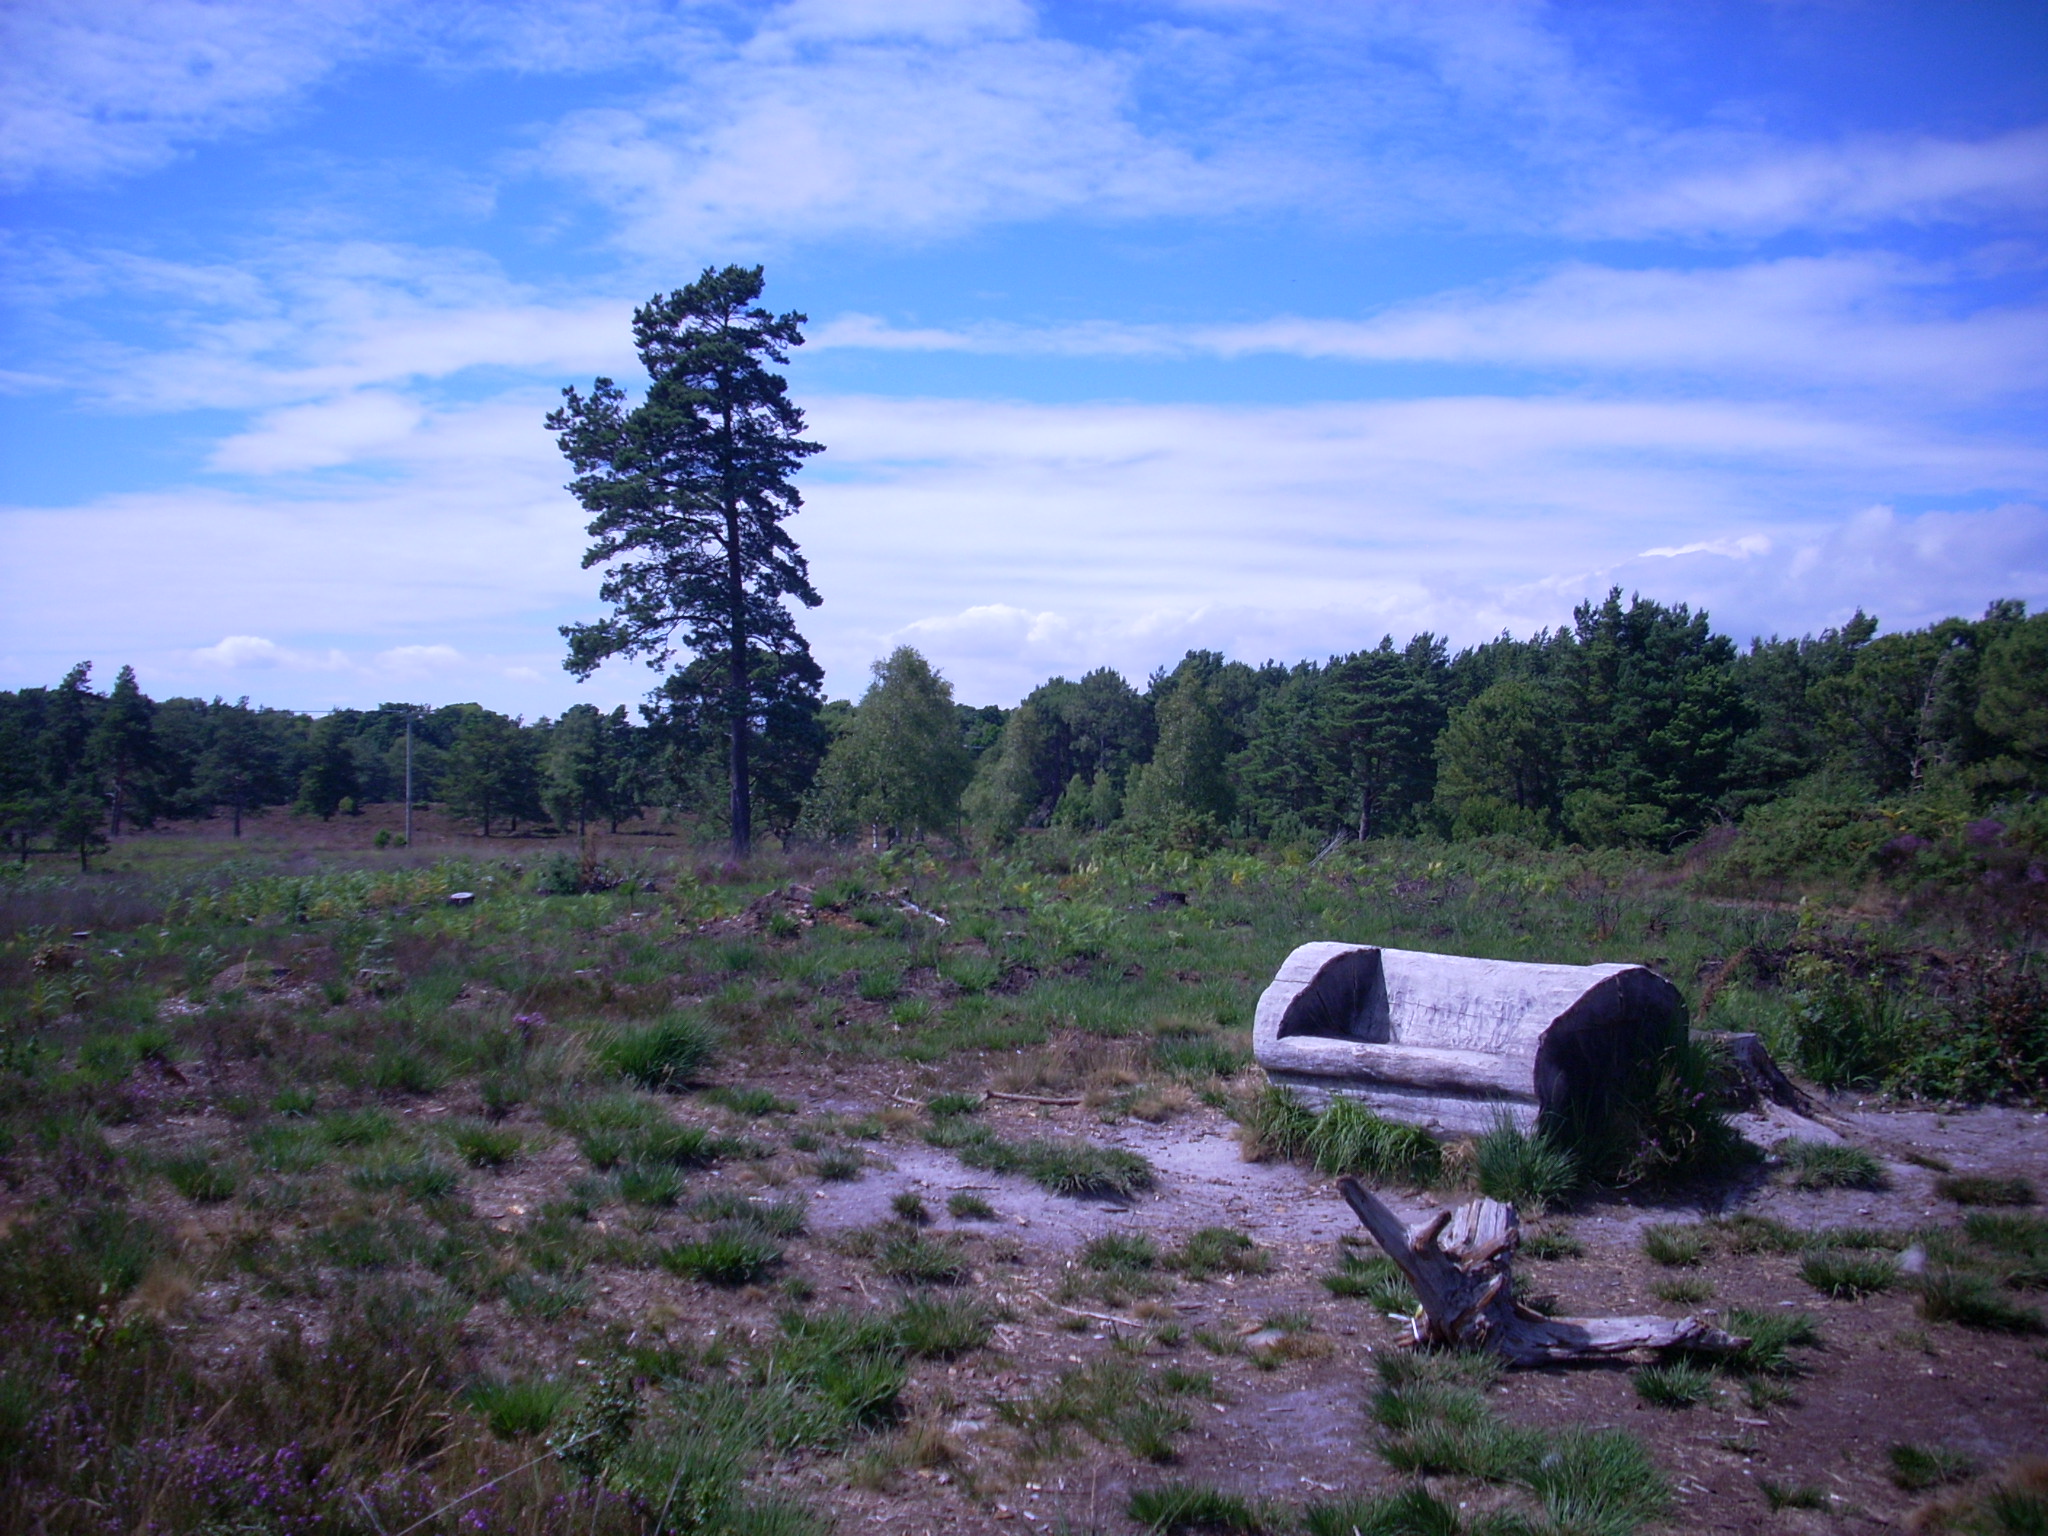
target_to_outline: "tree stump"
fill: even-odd
[[[1519,1240],[1519,1220],[1514,1206],[1482,1198],[1411,1228],[1353,1178],[1339,1179],[1337,1188],[1376,1241],[1408,1278],[1423,1306],[1416,1330],[1417,1343],[1489,1349],[1517,1367],[1594,1358],[1643,1349],[1683,1348],[1719,1352],[1736,1350],[1750,1342],[1693,1317],[1674,1319],[1653,1316],[1598,1318],[1546,1317],[1514,1300],[1512,1264]]]

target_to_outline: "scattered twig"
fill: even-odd
[[[1003,1092],[987,1090],[985,1097],[999,1100],[1058,1106],[1078,1106],[1085,1102],[1084,1097],[1055,1097]]]

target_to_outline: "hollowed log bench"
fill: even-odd
[[[1639,1066],[1684,1032],[1683,1002],[1672,983],[1643,965],[1551,965],[1495,961],[1381,947],[1318,942],[1295,948],[1259,1000],[1254,1033],[1255,1058],[1273,1083],[1292,1089],[1316,1109],[1335,1096],[1356,1098],[1387,1117],[1446,1133],[1484,1133],[1504,1116],[1523,1130],[1551,1123],[1589,1125],[1605,1120],[1617,1092]]]

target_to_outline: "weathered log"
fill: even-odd
[[[1360,1098],[1380,1113],[1439,1132],[1484,1132],[1504,1116],[1526,1130],[1544,1116],[1590,1123],[1608,1113],[1628,1077],[1682,1026],[1682,1001],[1671,983],[1640,965],[1555,966],[1483,960],[1361,945],[1311,942],[1292,951],[1259,1001],[1254,1034],[1255,1058],[1273,1082],[1297,1091],[1317,1108],[1332,1095]]]
[[[1684,1348],[1718,1353],[1738,1349],[1750,1342],[1693,1317],[1555,1318],[1536,1313],[1514,1299],[1512,1264],[1519,1240],[1519,1221],[1514,1206],[1482,1198],[1411,1228],[1353,1178],[1342,1178],[1337,1188],[1370,1234],[1408,1278],[1422,1304],[1415,1335],[1419,1343],[1489,1349],[1516,1366],[1555,1363],[1650,1349]]]

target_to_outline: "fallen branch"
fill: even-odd
[[[985,1097],[999,1100],[1057,1106],[1077,1106],[1084,1103],[1085,1099],[1081,1097],[1050,1097],[988,1090]]]
[[[1601,1357],[1641,1349],[1685,1348],[1721,1352],[1737,1350],[1749,1342],[1693,1317],[1674,1319],[1651,1316],[1600,1318],[1546,1317],[1515,1301],[1511,1266],[1520,1235],[1515,1207],[1485,1198],[1441,1212],[1412,1229],[1353,1178],[1339,1179],[1337,1187],[1367,1230],[1408,1278],[1423,1306],[1416,1327],[1418,1343],[1487,1348],[1519,1366]]]

